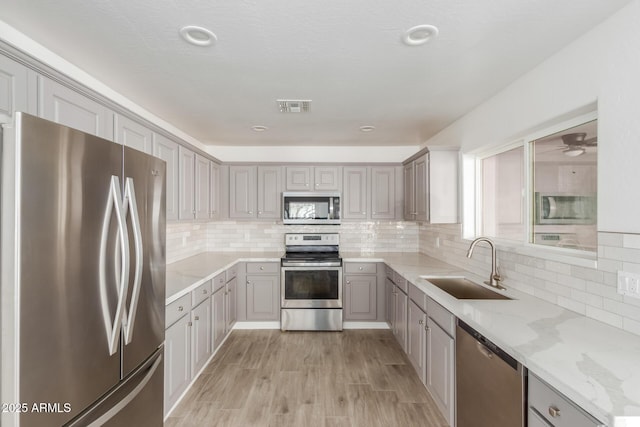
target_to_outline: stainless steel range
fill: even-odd
[[[282,331],[289,330],[341,331],[343,327],[342,268],[342,261],[339,255],[339,235],[335,233],[287,233],[285,237],[286,252],[281,262],[282,267],[281,282],[281,327]]]

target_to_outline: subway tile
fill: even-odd
[[[598,244],[602,246],[623,247],[623,234],[619,233],[615,233],[599,232],[598,235]]]
[[[625,318],[623,318],[623,329],[631,333],[638,335],[640,335],[640,322],[631,319]]]
[[[627,248],[640,249],[640,234],[624,234],[623,237],[622,247]]]
[[[558,305],[569,310],[576,312],[580,314],[585,315],[586,311],[586,305],[573,299],[564,297],[560,295],[557,300]]]
[[[605,310],[589,306],[586,306],[586,316],[613,326],[622,329],[622,325],[623,319],[620,315],[606,311]]]

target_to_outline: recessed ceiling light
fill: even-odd
[[[415,46],[422,45],[428,42],[432,38],[437,36],[439,32],[438,28],[432,25],[421,25],[415,26],[407,30],[402,37],[402,41],[407,45],[411,46]]]
[[[213,44],[217,41],[217,37],[214,33],[207,29],[202,27],[189,25],[181,28],[179,32],[183,39],[189,43],[194,45],[203,47],[208,46]]]
[[[268,128],[268,127],[261,125],[255,125],[250,128],[256,132],[263,132],[269,129]]]
[[[365,132],[371,132],[375,130],[375,126],[367,125],[360,127],[360,131]]]

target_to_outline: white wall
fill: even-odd
[[[497,145],[516,140],[520,136],[557,123],[586,110],[597,101],[598,117],[598,194],[599,200],[598,225],[599,231],[640,233],[640,191],[637,183],[640,179],[640,24],[640,0],[635,0],[601,24],[569,45],[478,107],[424,143],[425,146],[442,145],[460,145],[465,153],[492,144]]]

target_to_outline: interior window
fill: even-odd
[[[530,243],[553,246],[596,252],[597,247],[597,119],[589,122],[530,142],[533,195],[532,203]]]
[[[482,159],[480,164],[481,172],[481,212],[480,235],[522,242],[525,235],[524,206],[524,148],[522,145],[515,148]]]

